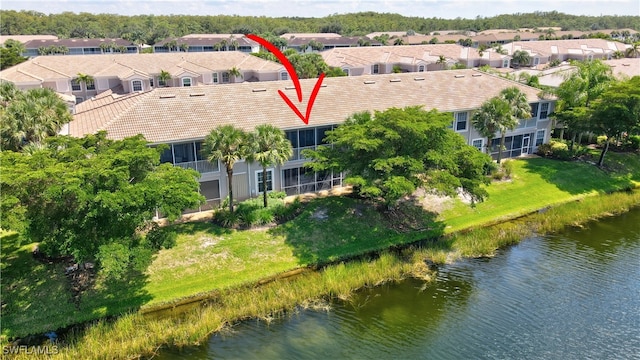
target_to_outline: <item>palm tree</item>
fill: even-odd
[[[515,129],[518,125],[520,119],[524,119],[531,118],[531,107],[527,100],[526,95],[516,87],[504,88],[500,93],[500,97],[508,104],[509,108],[508,117],[504,121],[500,122],[498,128],[501,133],[501,140],[500,147],[501,151],[499,152],[497,162],[500,163],[502,150],[504,147],[505,135],[506,131]]]
[[[11,89],[3,87],[4,96],[13,97],[3,111],[0,121],[0,125],[2,132],[1,149],[20,150],[29,143],[41,143],[46,137],[56,135],[65,124],[71,121],[72,117],[65,102],[52,90],[48,88],[38,88],[29,90],[25,92],[18,92],[11,94]]]
[[[513,53],[512,60],[512,64],[517,65],[518,68],[523,65],[528,65],[531,59],[531,57],[527,51],[522,50],[518,50]]]
[[[259,163],[262,167],[263,191],[263,199],[264,207],[267,207],[267,167],[271,166],[284,164],[292,155],[292,148],[291,143],[286,137],[284,132],[275,126],[268,124],[263,124],[256,127],[254,132],[251,136],[250,142],[252,147],[247,161],[254,161]]]
[[[480,58],[479,63],[479,65],[482,66],[483,57],[485,53],[489,48],[489,46],[485,44],[480,44],[477,49]]]
[[[235,82],[235,79],[239,77],[239,78],[243,78],[243,76],[240,70],[240,69],[235,66],[228,70],[229,75],[232,76],[233,76],[234,80],[233,82]]]
[[[405,43],[403,39],[401,38],[396,38],[394,41],[393,45],[396,46],[400,45],[404,45]]]
[[[94,83],[94,79],[91,75],[80,73],[78,73],[76,79],[77,83],[84,84],[84,89],[85,100],[88,96],[88,89],[89,85],[93,85]]]
[[[447,60],[445,56],[443,55],[439,55],[439,57],[435,64],[437,64],[441,65],[441,66],[444,71],[447,67]]]
[[[627,49],[625,53],[627,57],[635,58],[639,56],[640,56],[640,42],[635,42],[628,48]]]
[[[491,153],[491,145],[496,132],[500,129],[499,124],[504,121],[503,119],[507,118],[509,113],[509,103],[498,97],[493,97],[482,104],[479,110],[474,113],[471,120],[474,127],[482,136],[487,138],[486,152],[489,156]],[[500,153],[502,150],[500,147]]]
[[[171,78],[171,74],[168,72],[162,69],[158,77],[159,85],[165,86],[166,87],[168,86],[168,82]]]
[[[584,62],[571,62],[572,65],[576,67],[576,71],[572,71],[565,76],[564,81],[553,91],[558,98],[554,112],[554,118],[562,123],[561,137],[563,136],[565,127],[571,135],[571,142],[570,149],[572,150],[576,138],[583,130],[588,119],[586,112],[583,108],[589,108],[591,103],[601,95],[607,88],[613,79],[611,67],[599,60]]]
[[[228,42],[228,49],[230,49],[237,50],[237,49],[239,46],[239,42],[236,40],[234,35],[231,35]]]
[[[233,167],[236,162],[248,156],[249,150],[248,133],[231,125],[225,125],[214,128],[205,139],[202,148],[202,152],[210,163],[216,163],[219,159],[226,168],[228,181],[229,201],[229,210],[233,213]]]

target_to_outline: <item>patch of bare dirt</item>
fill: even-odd
[[[453,204],[453,199],[447,196],[443,196],[431,193],[422,188],[419,188],[412,194],[410,198],[414,200],[418,204],[425,210],[431,212],[438,214],[450,208]]]

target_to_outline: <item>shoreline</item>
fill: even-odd
[[[294,270],[294,274],[284,281],[276,276],[261,284],[255,283],[219,291],[216,298],[209,297],[179,305],[165,307],[172,313],[165,316],[154,316],[154,312],[137,312],[123,315],[113,320],[102,319],[74,327],[86,327],[82,330],[72,329],[69,335],[72,347],[60,346],[61,358],[74,358],[85,356],[90,348],[96,357],[123,358],[152,355],[165,346],[191,346],[199,344],[202,340],[232,324],[249,319],[261,319],[265,321],[288,314],[296,309],[325,308],[332,298],[347,299],[351,294],[359,289],[414,277],[429,281],[437,271],[433,267],[444,263],[434,259],[430,248],[417,245],[425,240],[403,246],[379,251],[377,259],[371,259],[366,256],[327,265],[317,270],[311,270],[307,267]],[[501,234],[496,250],[515,244],[532,235],[552,233],[568,226],[582,226],[589,222],[605,217],[618,215],[640,206],[640,188],[635,190],[592,196],[552,207],[485,227],[447,235],[448,240],[459,241],[463,238],[477,236],[479,231],[489,230]],[[117,333],[116,343],[129,342],[128,351],[105,354],[96,351],[92,341],[100,341],[113,332]],[[462,254],[459,249],[451,248],[446,253],[446,264],[460,259],[493,255],[487,254],[473,256]],[[321,289],[316,289],[314,283],[328,281],[322,277],[333,276],[335,271],[343,274],[338,282]],[[136,340],[140,330],[148,335],[153,328],[157,329],[152,341],[145,346]],[[557,222],[555,213],[564,211],[572,214],[561,223]],[[134,323],[131,336],[127,336],[121,327],[126,323]],[[241,299],[262,302],[270,301],[267,307],[254,304],[243,304]],[[175,314],[171,309],[189,304],[193,305],[190,309]],[[160,329],[176,328],[183,335],[167,334]],[[273,302],[273,295],[287,290],[291,290]],[[374,274],[362,275],[363,267]],[[483,237],[496,238],[495,234],[485,233]],[[96,349],[113,348],[103,344]],[[606,196],[616,198],[603,201]],[[595,207],[600,210],[596,212],[590,209]],[[306,287],[314,287],[310,293]],[[589,211],[583,211],[586,204]],[[289,288],[295,286],[296,292]],[[524,234],[522,228],[529,234]]]

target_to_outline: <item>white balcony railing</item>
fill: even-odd
[[[220,171],[217,165],[218,164],[214,165],[208,161],[204,160],[199,161],[195,161],[178,163],[174,165],[186,169],[193,169],[201,173],[207,173]]]

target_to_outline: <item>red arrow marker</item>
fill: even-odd
[[[302,102],[302,91],[298,76],[293,66],[282,52],[276,47],[268,41],[253,34],[248,34],[246,37],[257,42],[276,56],[279,61],[283,64],[293,82],[298,98],[298,102]],[[304,123],[308,125],[311,111],[325,75],[326,74],[322,73],[315,85],[307,104],[306,114],[303,116],[301,112],[297,107],[282,90],[278,90],[278,92],[285,102]]]

